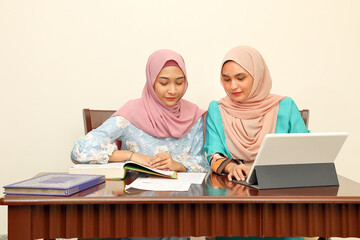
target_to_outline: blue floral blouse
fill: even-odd
[[[71,158],[74,163],[90,163],[103,164],[107,163],[114,150],[118,150],[117,146],[114,142],[118,140],[122,141],[121,150],[128,150],[136,152],[143,155],[152,156],[162,152],[167,152],[172,156],[173,160],[177,161],[184,165],[188,172],[208,172],[211,170],[207,160],[206,161],[203,146],[204,141],[203,134],[203,119],[201,118],[197,121],[188,133],[184,137],[180,138],[171,137],[159,138],[150,135],[138,128],[125,118],[121,116],[114,116],[105,121],[101,126],[93,130],[76,142],[71,154]]]

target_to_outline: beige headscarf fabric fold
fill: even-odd
[[[219,108],[223,123],[227,143],[229,151],[233,158],[237,158],[245,160],[246,164],[251,166],[258,152],[262,142],[266,134],[275,132],[279,103],[285,96],[274,95],[270,93],[272,82],[269,70],[263,58],[257,50],[248,46],[237,46],[229,51],[223,59],[222,66],[228,61],[234,61],[247,71],[254,79],[251,91],[247,99],[242,102],[234,102],[227,96],[220,100]]]

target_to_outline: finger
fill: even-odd
[[[165,170],[169,169],[169,168],[168,164],[162,164],[164,165],[160,165],[156,167],[156,169]]]
[[[163,166],[158,166],[157,169],[162,170],[170,170],[167,165],[161,165]]]
[[[241,181],[241,178],[237,170],[238,169],[234,169],[233,171],[234,177],[235,177],[237,181]]]
[[[155,156],[157,157],[152,157],[154,158],[150,160],[150,166],[152,166],[161,161],[163,161],[163,157],[162,159],[161,156]]]
[[[247,177],[248,177],[250,172],[249,168],[245,165],[244,164],[243,171],[246,176]]]
[[[244,181],[245,180],[245,176],[244,176],[242,168],[237,168],[236,171],[237,172],[239,177],[240,177],[241,181]]]
[[[167,164],[166,158],[165,160],[158,160],[157,162],[153,163],[152,162],[152,167],[157,168],[158,168]]]
[[[228,180],[231,181],[232,181],[232,180],[233,175],[231,171],[228,175]]]
[[[157,158],[158,160],[158,156],[156,155],[150,158],[150,162],[152,162],[156,160]]]

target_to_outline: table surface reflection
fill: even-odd
[[[124,191],[125,185],[129,184],[140,175],[132,172],[122,181],[110,181],[80,192],[69,197],[62,197],[15,195],[6,195],[0,199],[1,205],[8,205],[8,232],[9,240],[51,239],[60,238],[152,237],[187,236],[240,236],[283,237],[287,236],[360,237],[360,184],[344,177],[338,176],[340,186],[258,190],[228,181],[226,177],[210,173],[206,177],[202,184],[193,184],[187,192],[166,191],[146,191],[131,189]]]
[[[140,175],[136,172],[132,172],[122,181],[107,181],[104,183],[82,191],[69,197],[34,196],[16,195],[6,195],[1,200],[2,205],[32,205],[43,204],[43,200],[50,204],[74,204],[78,203],[87,204],[94,204],[101,200],[104,203],[140,203],[149,202],[156,203],[171,202],[175,203],[192,202],[206,202],[210,203],[219,201],[224,202],[248,202],[259,203],[276,201],[277,202],[298,203],[307,202],[316,202],[327,203],[344,202],[348,203],[360,201],[360,184],[342,176],[338,176],[339,182],[339,186],[312,187],[301,188],[273,189],[260,190],[235,183],[227,180],[226,176],[222,176],[212,173],[207,174],[202,184],[192,184],[188,192],[168,191],[148,191],[133,189],[125,190],[125,185],[129,184]]]

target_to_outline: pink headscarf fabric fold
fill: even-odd
[[[229,51],[223,59],[222,66],[228,61],[234,61],[247,71],[254,79],[252,88],[250,94],[246,100],[242,102],[234,102],[227,96],[220,100],[219,108],[224,126],[225,135],[229,151],[233,158],[239,158],[247,161],[250,166],[255,158],[258,152],[262,142],[266,134],[275,132],[279,103],[286,96],[281,96],[270,94],[272,82],[269,70],[264,60],[258,51],[252,47],[244,46],[237,46]]]
[[[183,99],[182,98],[186,91],[188,84],[184,60],[179,54],[171,50],[163,49],[154,52],[148,59],[146,70],[146,83],[142,93],[142,98],[131,100],[118,110],[113,116],[119,115],[124,117],[137,127],[147,133],[155,137],[173,137],[180,138],[185,136],[199,119],[202,116],[207,113],[196,105]],[[158,75],[163,68],[167,66],[173,66],[176,65],[183,71],[185,78],[185,87],[180,99],[174,106],[168,106],[161,101],[157,96],[154,90],[154,84]]]

